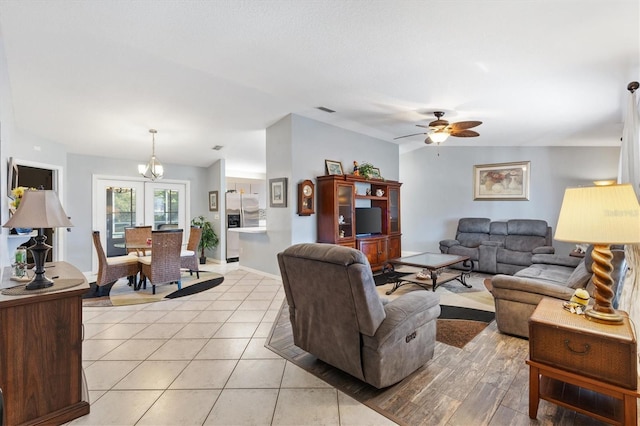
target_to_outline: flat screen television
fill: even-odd
[[[356,222],[356,235],[365,235],[380,234],[382,231],[382,216],[380,207],[371,207],[367,208],[356,208],[355,218]]]

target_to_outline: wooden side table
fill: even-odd
[[[529,320],[530,336],[530,360],[526,361],[530,368],[529,417],[535,420],[540,398],[602,421],[618,425],[637,425],[637,408],[636,400],[640,395],[638,391],[637,364],[637,346],[634,332],[626,315],[623,325],[608,325],[587,320],[584,316],[572,314],[564,310],[560,300],[545,298],[540,303]]]
[[[40,294],[36,292],[19,296],[0,295],[0,386],[4,403],[3,418],[0,423],[6,425],[62,424],[89,413],[90,409],[89,402],[83,399],[82,342],[82,295],[90,288],[82,272],[67,262],[54,262],[46,265],[48,275],[60,276],[59,280],[69,280],[77,283],[71,287]],[[0,288],[8,288],[18,283],[10,280],[11,268],[5,268],[0,284]],[[59,279],[53,276],[55,284]]]

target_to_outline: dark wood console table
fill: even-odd
[[[77,280],[79,284],[67,289],[45,293],[14,296],[0,295],[0,385],[4,404],[2,424],[11,425],[62,424],[89,413],[89,401],[83,401],[82,341],[82,294],[88,290],[89,286],[84,276],[77,268],[66,262],[55,262],[46,264],[48,277],[59,276],[61,280]],[[8,288],[20,283],[10,280],[11,268],[4,268],[0,288]]]

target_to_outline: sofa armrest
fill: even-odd
[[[460,243],[458,240],[452,239],[444,239],[446,240],[441,240],[440,243],[439,243],[441,247],[445,247],[449,248],[454,246],[456,245],[460,245]]]
[[[405,338],[422,325],[437,318],[440,314],[439,299],[440,296],[430,291],[414,291],[397,298],[388,303],[384,307],[386,317],[380,325],[372,337],[363,336],[365,342],[369,347],[373,348],[382,346],[390,339],[396,340]]]
[[[532,254],[553,254],[556,252],[555,251],[554,247],[550,246],[539,246],[541,247],[537,247],[532,250]]]
[[[574,268],[581,262],[581,258],[551,254],[534,254],[532,257],[532,264],[545,264],[565,266]]]

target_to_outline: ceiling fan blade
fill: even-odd
[[[428,135],[424,141],[424,143],[428,145],[433,144],[433,141]]]
[[[431,127],[428,125],[423,125],[417,124],[416,126],[418,127],[425,128],[429,129]]]
[[[407,135],[394,138],[393,140],[395,140],[399,139],[413,136],[429,134],[425,132],[420,132],[422,133],[418,133]]]
[[[451,136],[460,137],[475,137],[479,136],[479,133],[475,131],[471,130],[460,130],[456,131],[451,131],[450,134]]]
[[[481,125],[483,123],[480,121],[465,121],[461,122],[451,123],[448,128],[452,131],[454,131],[468,129]]]

